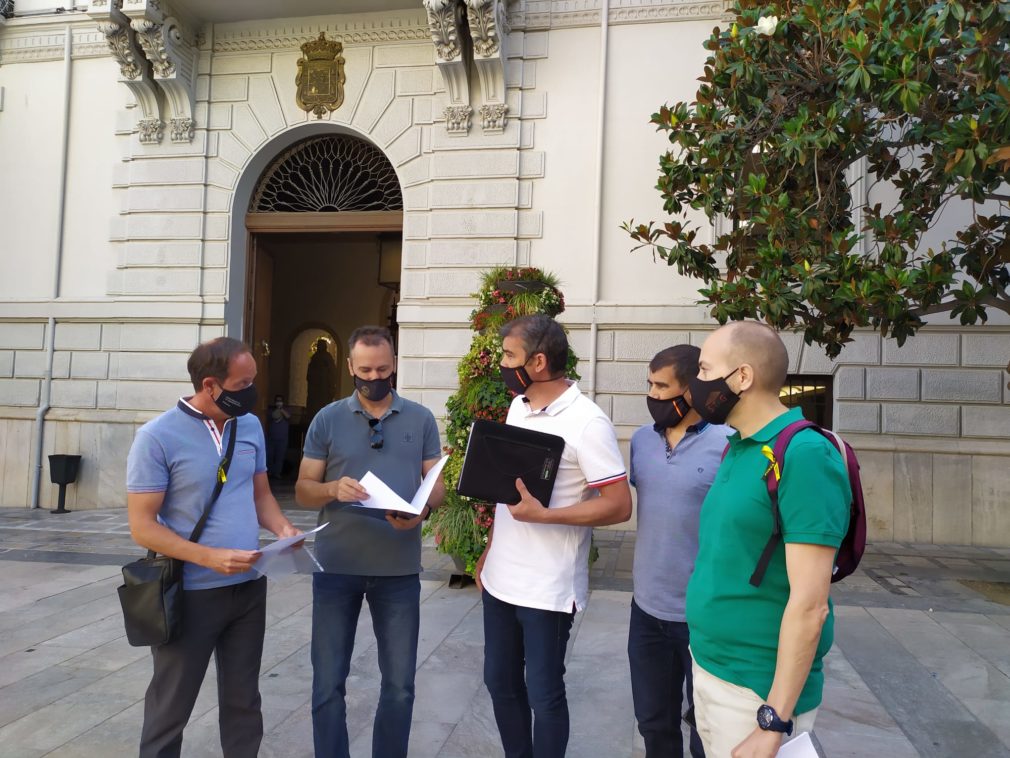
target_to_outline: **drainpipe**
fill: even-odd
[[[600,280],[602,256],[602,217],[606,100],[607,72],[608,66],[609,0],[601,0],[600,81],[598,111],[598,133],[596,151],[596,183],[595,200],[596,216],[594,228],[594,257],[591,288],[592,296],[592,307],[590,329],[590,352],[589,395],[591,399],[596,400],[597,375],[598,305],[600,294]]]
[[[57,197],[56,240],[52,300],[56,301],[60,295],[61,275],[65,214],[65,201],[67,178],[67,165],[69,138],[72,73],[72,27],[68,25],[65,29],[63,114],[61,156],[61,170]],[[46,366],[40,402],[35,419],[35,443],[31,504],[32,509],[40,508],[40,496],[45,419],[50,407],[54,360],[55,316],[50,316],[47,321],[46,336]]]

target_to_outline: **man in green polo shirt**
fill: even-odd
[[[699,552],[687,593],[686,612],[694,661],[694,695],[698,730],[709,758],[773,758],[785,735],[811,731],[823,690],[823,658],[833,642],[833,613],[829,590],[836,552],[847,531],[851,496],[844,464],[835,447],[815,430],[800,431],[790,443],[779,487],[779,505],[784,535],[758,588],[749,581],[774,525],[765,478],[777,435],[789,424],[802,418],[800,410],[784,407],[778,396],[786,378],[788,359],[784,345],[774,330],[755,322],[736,322],[716,330],[702,346],[698,377],[689,384],[694,407],[706,422],[727,423],[738,432],[729,438],[729,449],[702,507],[699,528]]]

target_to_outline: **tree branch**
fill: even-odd
[[[926,308],[912,309],[908,312],[915,316],[920,317],[942,313],[947,313],[953,310],[958,304],[958,300],[947,300]],[[1001,298],[994,296],[988,295],[977,299],[979,303],[1010,314],[1010,299]]]

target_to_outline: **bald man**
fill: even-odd
[[[686,613],[690,633],[697,727],[708,758],[773,758],[785,737],[811,730],[823,691],[823,658],[833,642],[833,612],[829,591],[836,552],[847,531],[851,496],[844,463],[834,446],[815,430],[799,431],[790,444],[781,475],[778,499],[783,535],[757,588],[749,581],[775,525],[765,477],[778,433],[803,417],[799,409],[789,409],[778,399],[789,366],[787,352],[777,333],[762,324],[738,321],[716,330],[701,347],[698,377],[689,383],[695,410],[709,423],[727,423],[737,431],[729,439],[729,450],[700,511],[699,552],[687,592]]]

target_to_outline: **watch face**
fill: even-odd
[[[768,705],[762,705],[758,710],[757,715],[757,719],[760,727],[766,730],[771,726],[774,720],[774,712]]]

